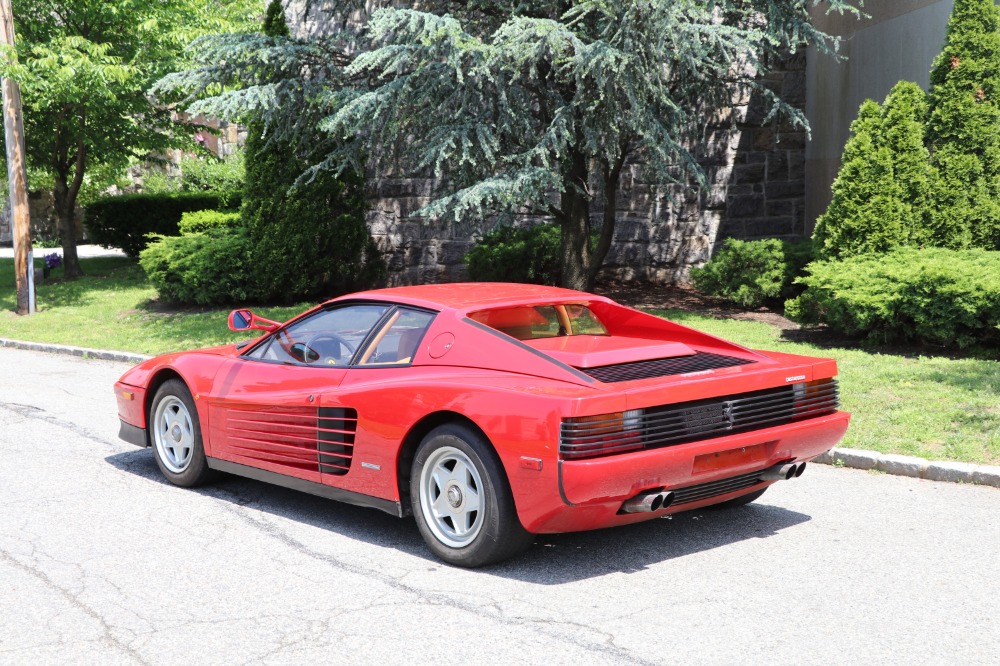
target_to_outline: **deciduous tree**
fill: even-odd
[[[179,135],[167,109],[152,105],[146,93],[151,83],[182,64],[183,45],[205,32],[238,29],[263,8],[259,1],[231,0],[209,3],[186,0],[12,0],[17,32],[16,61],[6,66],[0,75],[13,77],[21,83],[28,163],[52,178],[55,211],[64,252],[66,277],[79,276],[74,210],[89,170],[96,166],[124,166],[130,158],[173,146],[191,135]]]

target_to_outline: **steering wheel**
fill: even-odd
[[[318,362],[325,358],[327,364],[333,365],[339,363],[344,356],[340,353],[342,346],[347,352],[347,360],[352,357],[357,348],[338,334],[327,332],[315,334],[306,344],[305,349],[307,362]]]

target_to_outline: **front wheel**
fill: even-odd
[[[534,537],[523,528],[517,516],[512,495],[500,462],[495,453],[482,436],[459,424],[448,424],[437,428],[426,436],[418,448],[414,459],[410,481],[413,510],[421,534],[433,552],[448,563],[464,567],[477,567],[509,558],[530,546]]]
[[[163,383],[156,392],[150,408],[149,428],[157,464],[164,476],[173,484],[184,487],[190,487],[203,483],[211,478],[212,470],[208,467],[203,445],[198,414],[191,393],[183,382],[176,378]]]

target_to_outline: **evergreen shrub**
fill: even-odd
[[[183,213],[179,222],[178,227],[180,235],[203,232],[213,228],[233,228],[240,225],[240,213],[236,211],[203,210]]]
[[[931,66],[929,91],[930,111],[927,123],[927,139],[933,161],[942,181],[935,214],[936,224],[951,235],[960,235],[965,246],[1000,249],[1000,10],[992,0],[956,0],[948,23],[944,47]]]
[[[179,223],[183,213],[222,207],[222,198],[215,193],[162,193],[158,194],[135,194],[100,198],[86,206],[84,218],[84,223],[91,241],[105,247],[120,247],[129,257],[137,257],[148,244],[150,234],[175,235],[179,234]]]
[[[309,165],[297,152],[295,147],[278,136],[265,136],[265,124],[259,117],[249,123],[245,155],[245,183],[241,218],[250,240],[250,260],[262,300],[287,302],[307,298],[327,298],[372,285],[385,275],[385,264],[378,246],[369,234],[365,217],[367,208],[363,179],[358,174],[346,173],[339,177],[322,170],[303,178]],[[262,27],[264,34],[276,38],[290,35],[281,0],[270,0]]]
[[[385,264],[378,247],[368,232],[365,216],[367,205],[362,178],[348,173],[339,178],[323,170],[310,179],[296,185],[297,180],[308,166],[294,154],[292,147],[275,142],[269,145],[259,133],[260,125],[254,122],[247,143],[247,178],[241,217],[251,242],[251,262],[254,267],[263,301],[288,302],[309,298],[328,298],[372,285],[385,275]]]
[[[475,281],[492,282],[510,282],[557,285],[561,282],[561,233],[558,225],[543,224],[527,228],[518,228],[508,225],[501,225],[487,232],[465,257],[470,278]]]
[[[837,332],[850,336],[862,336],[877,342],[921,342],[950,347],[1000,344],[1000,252],[979,249],[965,250],[900,248],[886,254],[851,257],[842,261],[815,262],[806,268],[808,275],[797,280],[806,288],[801,295],[786,303],[786,315],[804,324],[824,323]]]
[[[933,197],[937,194],[938,182],[937,172],[931,165],[929,152],[924,143],[924,124],[927,113],[926,93],[914,83],[902,81],[895,85],[882,106],[871,100],[864,101],[851,128],[852,134],[845,147],[841,168],[833,185],[833,198],[826,212],[818,219],[813,237],[819,255],[825,258],[847,257],[868,252],[884,252],[898,246],[913,245],[962,246],[962,241],[951,228],[936,228]]]
[[[768,302],[793,296],[798,289],[794,285],[795,278],[801,274],[804,266],[814,259],[813,246],[810,241],[789,242],[778,239],[747,241],[727,239],[721,248],[703,267],[692,269],[691,276],[695,287],[704,294],[725,299],[746,308],[757,308]]]
[[[241,228],[214,227],[205,231],[176,236],[156,236],[151,244],[141,252],[140,263],[152,284],[157,288],[160,299],[170,304],[201,305],[242,304],[249,300],[257,300],[258,294],[254,284],[254,273],[248,260],[250,244],[246,231]]]

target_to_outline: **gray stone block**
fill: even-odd
[[[978,466],[972,474],[972,482],[977,484],[990,486],[1000,488],[1000,467],[996,466]]]
[[[838,464],[847,467],[858,469],[869,470],[875,468],[878,463],[881,454],[874,451],[846,449],[834,449],[833,454],[834,464]]]
[[[975,465],[966,463],[942,461],[931,461],[928,465],[925,474],[925,478],[936,481],[949,482],[958,482],[971,483],[973,474],[976,469]]]
[[[732,179],[734,183],[758,183],[763,181],[765,173],[765,165],[762,163],[738,165],[732,170]]]
[[[729,196],[727,200],[727,213],[730,218],[738,218],[757,217],[764,214],[765,199],[764,196],[756,194],[747,195]]]
[[[892,475],[922,478],[927,470],[929,463],[926,459],[892,454],[885,454],[880,457],[877,465],[877,469]]]
[[[804,196],[805,190],[804,181],[790,181],[786,182],[778,181],[772,181],[767,183],[766,188],[767,195],[769,199],[774,199],[797,198]]]
[[[834,460],[833,449],[820,455],[813,459],[811,462],[819,464],[823,464],[830,465],[834,464]]]
[[[746,238],[770,238],[778,236],[785,236],[793,234],[794,230],[794,218],[790,217],[768,217],[754,220],[747,220],[745,224],[746,234]]]

